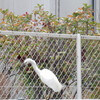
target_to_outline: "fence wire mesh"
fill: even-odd
[[[2,35],[1,33],[0,38],[0,99],[17,99],[19,98],[30,99],[72,99],[77,98],[77,68],[76,61],[77,59],[76,52],[78,48],[76,48],[76,39],[75,37],[65,38],[60,37],[60,34],[58,37],[54,37],[37,36],[16,35]],[[87,99],[100,99],[100,77],[99,79],[100,71],[100,39],[94,38],[95,37],[90,37],[82,36],[81,39],[81,62],[82,66],[81,70],[82,74],[82,98]],[[41,82],[41,81],[31,65],[25,66],[24,68],[20,68],[26,58],[31,58],[35,60],[39,68],[42,69],[46,68],[51,70],[57,77],[58,79],[61,83],[66,85],[66,88],[59,93],[56,93]]]
[[[77,86],[76,81],[77,83],[76,68],[76,39],[68,38],[70,39],[65,38],[61,38],[45,37],[32,36],[14,35],[0,35],[0,99],[16,99],[20,98],[29,99],[48,99],[46,98],[55,99],[69,99],[76,98],[77,92]],[[35,60],[37,64],[40,69],[46,68],[51,70],[57,77],[58,79],[61,83],[66,85],[66,89],[61,91],[60,93],[56,93],[52,90],[43,84],[36,73],[31,65],[26,66],[23,68],[20,67],[26,58],[31,58]],[[93,69],[93,66],[95,62],[96,63],[95,70],[96,72],[98,67],[96,66],[99,66],[96,61],[93,63],[93,58],[90,58],[92,59],[88,62],[88,65],[91,64],[91,69]],[[83,80],[83,88],[84,90],[85,82],[88,83],[90,82],[88,81],[84,81],[85,79],[85,73]],[[87,59],[89,60],[92,52],[90,52],[90,54]],[[93,50],[95,55],[96,54],[98,52]],[[99,60],[98,55],[97,55],[95,60],[98,58]],[[96,48],[98,48],[97,43],[95,47]],[[88,69],[87,65],[86,67],[85,65],[84,67]],[[83,90],[83,95],[85,91],[86,92],[87,91]],[[88,51],[84,54],[87,55]],[[87,75],[88,77],[89,71],[89,69]],[[83,75],[85,72],[86,71],[83,71]],[[94,43],[90,45],[92,45],[96,42],[92,42]],[[85,45],[83,49],[84,49],[86,45]],[[99,56],[100,58],[100,54],[99,52]],[[93,72],[90,73],[93,74]],[[88,45],[90,42],[87,44]],[[94,91],[96,90],[95,88]]]
[[[82,97],[86,99],[91,99],[89,98],[94,99],[100,99],[100,40],[90,40],[82,39]]]

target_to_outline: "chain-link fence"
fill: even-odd
[[[29,99],[49,99],[47,98],[54,99],[72,99],[77,98],[79,91],[78,93],[77,89],[80,88],[77,84],[77,72],[77,48],[77,35],[57,34],[36,33],[26,32],[6,32],[2,31],[0,37],[0,99],[16,99],[20,98]],[[100,64],[100,38],[82,36],[81,49],[81,55],[82,55],[81,59],[82,69],[81,67],[82,79],[82,98],[100,98],[99,94],[100,92],[99,87],[100,79],[99,81],[100,68],[99,70]],[[43,84],[31,65],[25,66],[24,68],[20,68],[26,58],[31,58],[35,60],[39,68],[42,69],[46,68],[50,70],[56,75],[58,79],[62,84],[66,85],[66,88],[62,90],[58,93],[49,88],[44,84]],[[80,93],[81,95],[81,90]]]
[[[81,70],[82,74],[82,94],[83,98],[88,99],[90,98],[95,99],[100,99],[100,36],[99,39],[94,38],[92,39],[82,39],[82,72]]]

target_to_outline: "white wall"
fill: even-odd
[[[8,9],[12,11],[13,9],[13,0],[0,0],[0,8],[4,9]]]
[[[44,4],[45,11],[46,10],[50,11],[50,0],[0,0],[0,8],[4,9],[8,9],[13,12],[16,12],[14,13],[20,15],[26,12],[31,13],[34,8],[34,6],[35,6],[39,3],[40,4]]]
[[[79,7],[82,7],[83,3],[86,3],[90,5],[92,4],[92,0],[60,0],[61,4],[60,2],[60,14],[61,18],[62,16],[66,17],[66,16],[71,14],[75,11],[77,11]]]
[[[55,15],[56,14],[55,9],[55,0],[50,0],[50,12]]]
[[[100,23],[100,0],[96,0],[95,3],[95,14],[94,12],[95,16],[95,21]]]
[[[0,8],[5,9],[9,9],[11,12],[13,9],[13,0],[0,0]],[[0,20],[1,18],[2,20],[2,15],[0,13]],[[1,23],[1,20],[0,21]]]
[[[49,0],[14,0],[14,12],[17,14],[22,14],[26,12],[30,13],[34,10],[34,6],[36,6],[38,4],[44,4],[44,8],[49,11],[50,11],[50,7],[49,4],[50,6]]]
[[[55,0],[4,0],[0,0],[0,8],[7,9],[7,8],[11,11],[15,12],[15,14],[19,14],[20,15],[26,12],[31,13],[29,12],[33,12],[32,11],[37,4],[37,3],[41,4],[45,4],[44,5],[45,10],[49,10],[48,11],[53,13],[54,15],[55,13]],[[77,10],[77,9],[83,5],[83,3],[91,4],[92,0],[60,0],[61,4],[60,2],[60,16],[63,17],[68,16],[66,15],[73,14],[71,13]],[[57,1],[59,0],[56,0]]]

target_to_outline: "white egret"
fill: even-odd
[[[35,61],[30,58],[27,58],[24,62],[25,65],[30,64],[28,63],[32,64],[33,67],[35,71],[38,75],[42,82],[48,86],[49,88],[53,89],[54,92],[60,92],[63,88],[64,86],[59,82],[57,78],[53,72],[47,69],[44,69],[40,70],[37,65]]]

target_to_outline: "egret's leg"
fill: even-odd
[[[53,90],[52,89],[48,89],[48,98],[51,99],[52,99],[52,94]]]
[[[46,94],[46,87],[44,83],[43,90],[43,100],[45,98]]]
[[[50,92],[49,94],[50,90],[47,86],[46,95],[45,99],[48,100],[50,99]]]

